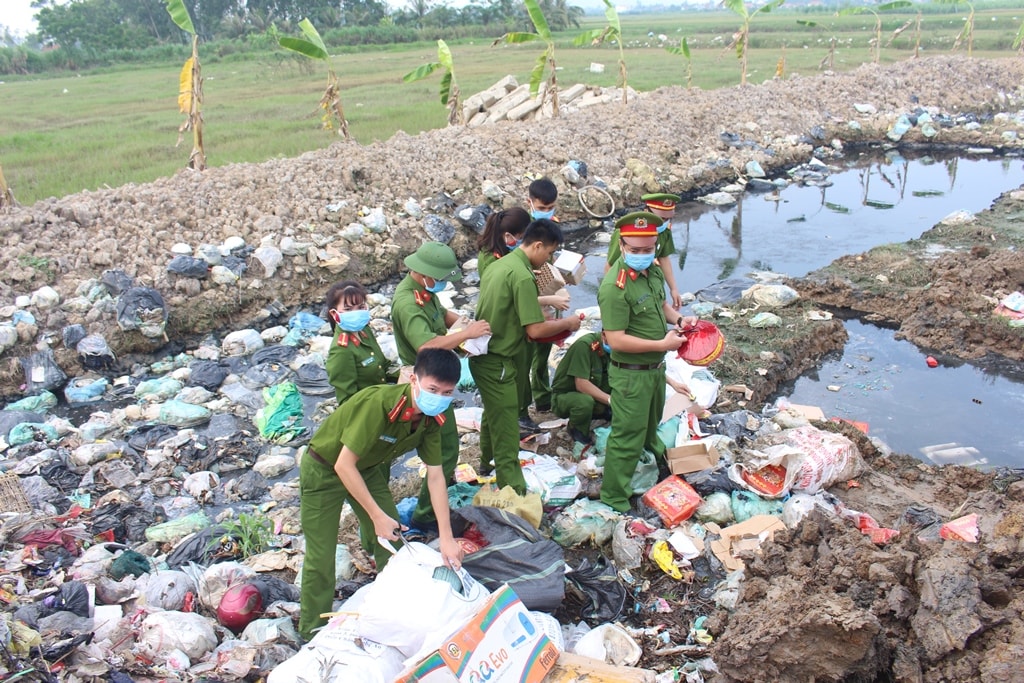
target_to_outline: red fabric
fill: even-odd
[[[42,547],[54,545],[58,545],[62,546],[71,553],[76,556],[80,553],[77,541],[73,536],[61,529],[54,529],[50,530],[37,530],[31,532],[17,540],[27,546],[35,546]]]

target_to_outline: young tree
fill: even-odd
[[[1024,55],[1024,23],[1023,21],[1018,30],[1013,43],[1012,47],[1016,50],[1021,54]]]
[[[838,15],[843,16],[869,13],[873,15],[875,20],[875,36],[873,40],[873,60],[876,64],[880,62],[881,38],[882,23],[880,13],[896,9],[900,9],[909,7],[913,4],[908,0],[897,0],[895,1],[886,3],[879,5],[875,8],[867,6],[846,7],[839,10]]]
[[[0,166],[0,211],[6,210],[14,206],[15,202],[12,191],[10,190],[3,173],[2,166]]]
[[[559,112],[557,85],[557,69],[555,59],[555,44],[547,21],[539,5],[537,0],[524,0],[529,17],[535,29],[536,33],[522,32],[509,32],[494,41],[491,46],[501,43],[512,44],[519,44],[534,41],[544,41],[546,45],[544,52],[538,57],[537,62],[531,73],[530,82],[531,95],[536,96],[539,90],[540,83],[544,80],[544,73],[546,66],[549,70],[547,86],[544,97],[550,95],[553,107],[553,116],[558,118]]]
[[[323,61],[328,67],[327,86],[318,105],[323,112],[321,119],[324,130],[333,130],[337,126],[338,133],[347,140],[351,138],[347,122],[343,110],[340,97],[340,82],[330,63],[330,55],[319,33],[308,19],[303,19],[298,25],[306,38],[283,36],[278,37],[278,42],[281,47],[298,53],[310,58]]]
[[[185,62],[180,74],[178,103],[180,112],[187,116],[179,129],[178,145],[185,131],[191,130],[193,134],[193,149],[190,155],[188,166],[199,171],[206,169],[206,160],[203,142],[203,120],[201,110],[203,98],[201,67],[198,52],[198,35],[195,30],[190,15],[182,0],[166,0],[167,11],[176,25],[191,36],[192,56]]]
[[[445,73],[441,80],[440,89],[440,102],[448,108],[448,125],[464,124],[464,118],[460,100],[460,94],[455,75],[452,53],[444,40],[437,40],[438,48],[438,61],[425,64],[403,76],[403,81],[408,83],[417,81],[427,77],[439,69],[444,69]]]
[[[605,15],[608,23],[604,28],[591,30],[581,34],[574,39],[574,44],[580,46],[590,44],[596,46],[608,40],[615,41],[618,47],[619,55],[619,83],[622,89],[622,104],[627,104],[627,71],[625,62],[621,24],[615,7],[610,0],[603,0],[605,7]]]
[[[967,5],[969,9],[968,16],[965,18],[963,27],[956,37],[951,51],[956,51],[965,41],[967,46],[967,56],[971,58],[973,50],[973,37],[974,31],[975,9],[974,4],[968,0],[936,0],[940,4],[951,5],[955,6],[963,3]]]
[[[686,61],[686,86],[688,89],[692,87],[692,62],[690,49],[686,38],[685,37],[680,40],[680,46],[669,46],[665,48],[668,53],[684,57]]]
[[[766,14],[782,5],[785,0],[771,0],[753,11],[749,11],[744,0],[723,0],[722,4],[731,11],[742,19],[740,30],[733,35],[733,42],[729,45],[729,49],[735,49],[741,64],[741,85],[745,85],[747,78],[747,60],[748,56],[750,25],[754,17],[759,14]]]

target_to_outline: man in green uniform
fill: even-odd
[[[300,465],[300,517],[305,540],[305,556],[302,569],[299,633],[308,640],[316,629],[327,622],[320,614],[331,611],[335,589],[335,558],[340,515],[344,502],[348,499],[362,527],[372,528],[376,537],[391,541],[398,540],[400,528],[396,506],[389,489],[386,465],[414,448],[427,466],[429,494],[439,526],[440,548],[445,564],[458,569],[463,554],[451,531],[446,484],[441,470],[441,427],[462,368],[455,353],[440,349],[425,349],[417,355],[413,376],[409,384],[371,386],[360,391],[331,414],[317,430]],[[383,568],[391,555],[376,542],[373,554],[378,568]]]
[[[658,264],[661,268],[669,291],[669,300],[674,309],[678,309],[682,304],[682,299],[677,287],[671,258],[676,252],[671,226],[672,219],[674,216],[676,204],[681,200],[678,195],[667,193],[654,193],[641,196],[648,210],[664,221],[657,229],[658,236],[655,257]],[[608,250],[605,268],[606,273],[622,254],[619,245],[619,230],[614,230],[612,236]]]
[[[569,418],[570,434],[574,440],[583,444],[591,444],[591,422],[595,417],[606,415],[611,401],[608,374],[609,347],[605,344],[602,332],[592,332],[577,338],[566,352],[556,369],[552,383],[554,412],[561,417]]]
[[[616,222],[621,255],[606,274],[599,288],[598,299],[606,339],[612,350],[609,369],[612,419],[601,492],[601,501],[620,512],[629,511],[630,482],[642,452],[646,448],[659,456],[664,456],[665,447],[657,436],[657,429],[665,403],[665,352],[677,349],[685,338],[682,334],[683,325],[694,322],[681,317],[665,299],[664,279],[661,269],[654,263],[660,218],[652,213],[636,212],[622,217]],[[675,328],[666,332],[667,320],[674,319]]]
[[[470,358],[470,367],[482,399],[484,411],[481,427],[480,441],[482,466],[495,465],[498,486],[511,485],[518,493],[525,493],[526,485],[518,460],[519,444],[519,394],[516,381],[519,372],[528,372],[528,368],[519,366],[528,335],[534,339],[548,338],[565,331],[571,332],[580,328],[579,316],[569,316],[563,319],[545,320],[538,301],[538,290],[533,270],[547,261],[563,242],[562,230],[550,219],[532,221],[524,234],[521,246],[489,266],[482,279],[476,317],[490,322],[492,336],[486,354]]]
[[[466,340],[490,334],[490,325],[484,320],[473,321],[457,332],[448,335],[448,330],[457,322],[458,316],[443,306],[436,295],[445,289],[447,282],[462,279],[456,255],[450,247],[438,242],[427,242],[403,260],[410,272],[397,287],[392,302],[391,312],[394,333],[399,356],[403,365],[412,365],[418,351],[427,348],[455,350]],[[460,442],[453,408],[448,408],[441,431],[442,470],[446,484],[450,482],[458,462]],[[421,529],[428,529],[434,525],[435,517],[430,502],[427,479],[423,480],[416,509],[412,514],[411,526]]]

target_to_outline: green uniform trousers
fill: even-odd
[[[519,402],[519,417],[530,418],[529,407],[533,400],[533,396],[531,388],[530,377],[535,344],[528,343],[523,346],[523,348],[517,359],[517,368],[519,369],[516,380]]]
[[[609,368],[612,419],[605,460],[603,479],[600,494],[601,501],[620,512],[627,512],[629,508],[629,498],[633,493],[630,483],[638,462],[645,448],[662,458],[666,449],[656,433],[665,404],[665,367],[648,370],[631,370],[619,368],[612,363]]]
[[[447,486],[452,485],[452,478],[459,459],[460,443],[454,408],[450,406],[444,413],[445,421],[440,430],[443,475]],[[436,518],[430,498],[427,478],[424,476],[416,507],[412,515],[412,523],[415,527],[417,522],[424,523],[436,522]]]
[[[493,462],[499,488],[508,485],[521,494],[526,494],[526,485],[519,461],[519,427],[518,422],[519,394],[516,382],[518,369],[515,359],[487,354],[470,358],[470,367],[481,396],[484,411],[481,425],[480,442],[482,467],[489,467]]]
[[[589,395],[576,391],[552,395],[552,408],[556,415],[563,418],[568,418],[570,426],[576,429],[585,436],[589,436],[591,432],[591,423],[594,418],[607,414],[607,406],[597,401]]]
[[[306,640],[312,638],[314,629],[327,623],[327,618],[321,618],[320,614],[332,611],[336,584],[335,561],[341,509],[349,494],[334,470],[315,460],[307,454],[300,463],[300,519],[305,542],[305,554],[302,570],[299,634]],[[388,479],[382,472],[383,468],[371,468],[361,473],[372,496],[385,513],[398,520],[398,513],[388,485]],[[353,500],[349,500],[359,522],[361,530],[374,530],[367,512]],[[391,555],[374,540],[374,556],[378,570],[384,567]]]
[[[550,409],[552,402],[552,397],[549,362],[553,344],[545,343],[541,344],[530,344],[533,348],[530,366],[530,384],[533,402],[539,409]]]

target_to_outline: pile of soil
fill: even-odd
[[[529,174],[549,174],[560,184],[562,219],[585,218],[560,170],[571,159],[586,161],[591,180],[602,180],[619,207],[636,205],[643,192],[666,190],[692,195],[735,180],[752,159],[774,174],[808,159],[816,147],[879,143],[898,116],[926,106],[947,114],[971,112],[983,121],[981,127],[946,127],[930,142],[913,128],[902,144],[985,145],[1006,152],[1005,129],[984,115],[1019,109],[1024,98],[1024,61],[934,58],[707,92],[664,87],[628,106],[595,107],[558,120],[433,131],[414,137],[403,134],[369,146],[341,142],[298,158],[180,173],[169,179],[39,202],[0,216],[1,306],[48,283],[67,299],[83,281],[116,267],[164,293],[171,313],[167,332],[174,339],[267,319],[268,311],[316,302],[340,271],[326,268],[320,251],[344,255],[343,276],[374,283],[396,273],[403,256],[427,239],[422,222],[404,208],[410,196],[428,208],[433,202],[483,204],[485,180],[504,190],[503,205],[521,204]],[[939,681],[1019,680],[1024,644],[1024,481],[959,467],[934,468],[907,457],[889,454],[847,425],[821,425],[852,436],[873,467],[856,488],[838,487],[831,492],[901,535],[880,547],[849,524],[818,512],[750,558],[736,610],[718,609],[699,589],[653,580],[647,598],[662,597],[676,610],[669,615],[646,611],[631,620],[640,627],[670,621],[674,642],[683,642],[691,615],[710,612],[711,653],[724,680]],[[1024,286],[1017,221],[1024,198],[1017,191],[969,225],[939,226],[894,257],[892,249],[847,257],[795,284],[804,299],[897,321],[907,339],[960,357],[1022,360],[1021,332],[991,318],[992,298]],[[728,380],[751,387],[750,408],[844,340],[841,324],[815,325],[763,353],[763,332],[725,332],[734,342],[721,363],[733,363]],[[287,237],[316,245],[300,257],[288,255],[272,278],[249,273],[236,287],[181,280],[166,271],[174,243],[217,244],[234,235],[255,246]],[[910,505],[931,508],[944,520],[976,511],[982,534],[978,543],[924,540],[901,517]],[[117,353],[153,350],[152,341],[117,331],[111,316],[93,317],[56,307],[38,315],[38,335],[59,335],[60,327],[77,321],[106,336]],[[336,235],[365,209],[383,206],[389,230],[349,242]],[[0,359],[0,391],[11,394],[24,379],[17,361],[40,337],[27,335]],[[450,244],[463,256],[476,252],[472,230],[458,230]],[[663,670],[679,664],[679,656],[649,654],[642,664]],[[877,114],[858,113],[853,104],[872,104]],[[57,356],[73,372],[74,358]]]

